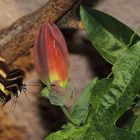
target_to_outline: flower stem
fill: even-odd
[[[112,71],[107,77],[108,78],[110,78],[111,74],[112,76]]]
[[[61,106],[61,108],[64,113],[70,122],[74,125],[79,126],[80,124],[73,119],[70,114],[66,108],[66,106]]]

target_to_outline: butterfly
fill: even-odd
[[[26,90],[26,86],[27,85],[23,84],[23,80],[25,76],[25,72],[21,69],[20,68],[14,69],[10,69],[8,65],[6,64],[5,59],[3,59],[0,55],[0,103],[1,101],[2,105],[5,105],[13,96],[17,98],[21,94],[22,90]]]

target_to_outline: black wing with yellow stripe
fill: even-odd
[[[18,97],[22,90],[23,84],[24,72],[22,69],[17,69],[11,70],[5,62],[5,61],[1,56],[0,58],[0,101],[4,104],[5,104],[10,100],[12,96]]]

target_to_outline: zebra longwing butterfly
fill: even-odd
[[[13,96],[17,98],[21,92],[24,87],[23,80],[25,74],[23,70],[18,68],[19,69],[15,69],[11,70],[5,62],[5,61],[1,56],[0,58],[0,102],[2,102],[2,105],[5,105],[12,97]]]

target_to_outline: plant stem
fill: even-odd
[[[112,76],[112,71],[107,77],[108,78],[110,78],[111,74]]]
[[[131,43],[132,45],[133,39],[135,36],[136,35],[138,34],[136,32],[131,36],[129,44],[127,44],[127,47],[130,47]]]
[[[80,126],[80,124],[75,121],[71,116],[67,109],[66,110],[66,106],[61,106],[61,108],[64,113],[68,119],[73,125]]]

